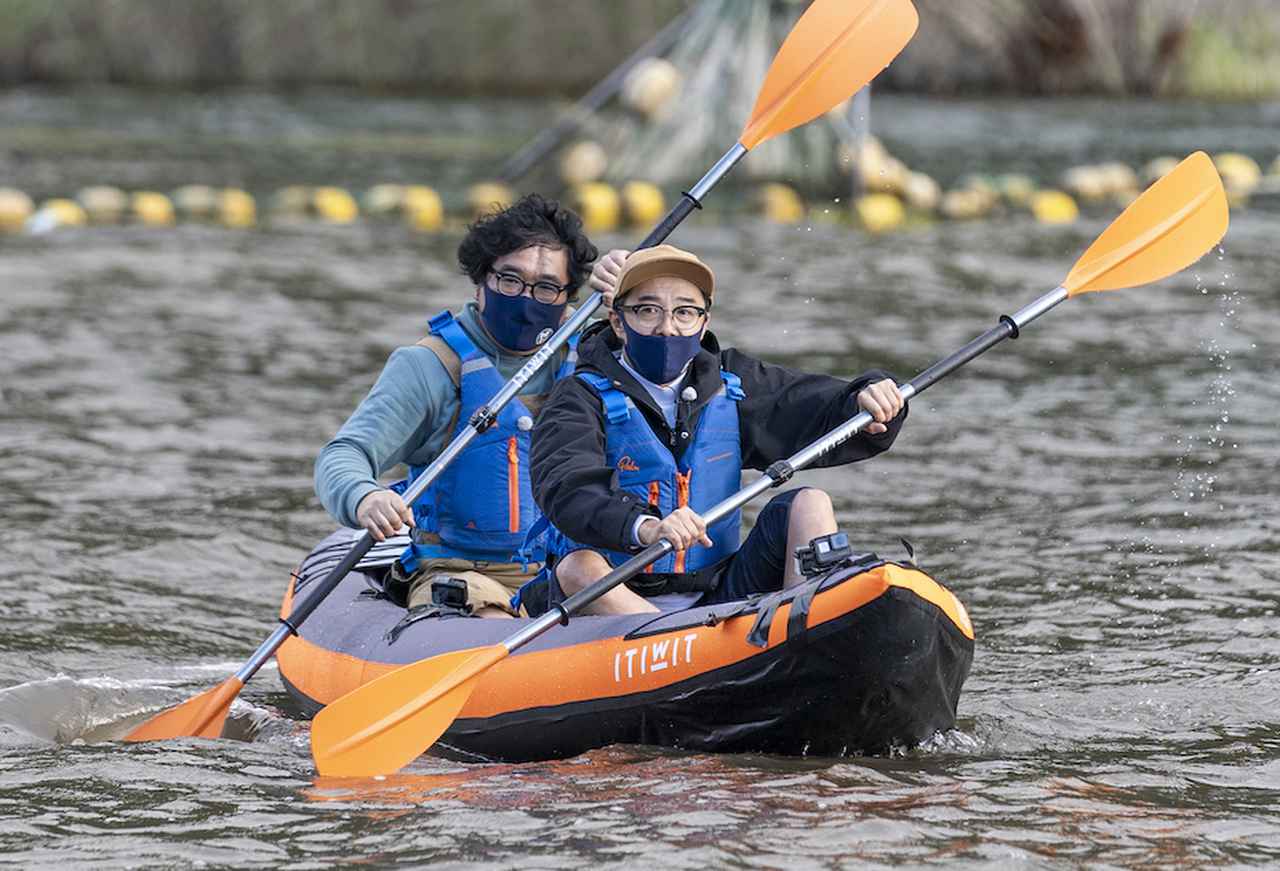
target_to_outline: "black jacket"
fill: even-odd
[[[622,366],[614,354],[622,345],[605,322],[587,328],[580,344],[578,370],[602,374],[636,403],[658,438],[668,445],[678,460],[687,446],[704,406],[721,386],[720,368],[738,375],[746,397],[738,403],[743,467],[760,470],[810,444],[857,413],[856,394],[871,383],[890,376],[874,369],[849,382],[827,375],[809,374],[762,362],[733,349],[722,350],[709,330],[681,387],[693,385],[698,399],[677,402],[677,423],[673,432],[650,395]],[[539,414],[532,434],[531,475],[534,498],[543,512],[566,535],[589,546],[626,551],[636,550],[631,539],[632,528],[640,514],[657,514],[643,499],[618,487],[615,470],[606,463],[604,414],[599,396],[578,377],[560,380]],[[818,459],[812,467],[834,466],[869,458],[890,448],[908,412],[905,407],[881,435],[859,434]]]

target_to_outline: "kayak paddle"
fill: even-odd
[[[757,144],[817,117],[856,92],[896,57],[914,33],[919,20],[911,0],[815,0],[790,33],[775,58],[742,137],[673,208],[637,248],[658,246],[693,211],[701,207],[701,199]],[[159,740],[187,736],[219,738],[229,708],[239,691],[370,550],[376,541],[367,530],[338,565],[314,587],[232,677],[210,690],[149,719],[124,737],[129,741]],[[465,430],[456,437],[402,495],[410,506],[478,434],[490,428],[501,410],[586,322],[603,302],[603,295],[595,291],[484,407],[476,411]]]
[[[339,698],[315,716],[311,736],[313,756],[321,775],[370,776],[392,773],[425,751],[449,728],[486,671],[510,654],[675,549],[669,541],[660,539],[586,588],[568,598],[500,644],[449,653],[399,668]],[[1022,328],[1066,299],[1088,292],[1118,289],[1149,283],[1178,272],[1203,256],[1225,235],[1228,222],[1227,201],[1220,177],[1207,155],[1197,151],[1140,196],[1098,238],[1073,267],[1063,285],[1014,313],[1000,317],[997,325],[952,354],[933,364],[899,389],[907,400],[1005,339],[1016,338]],[[762,476],[703,514],[708,525],[731,513],[760,493],[784,483],[797,471],[850,438],[873,420],[865,410],[787,459],[772,464]]]

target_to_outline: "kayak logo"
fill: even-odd
[[[625,455],[618,461],[617,468],[621,471],[635,472],[639,470],[639,466],[629,455]]]
[[[650,642],[640,646],[626,649],[615,654],[614,667],[615,683],[679,666],[692,664],[692,646],[697,637],[696,633],[690,633],[678,638],[669,638]]]

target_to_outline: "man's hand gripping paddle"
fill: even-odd
[[[701,207],[701,199],[757,144],[818,117],[863,87],[901,51],[914,33],[919,20],[910,0],[815,0],[797,23],[775,58],[741,138],[682,199],[637,248],[657,246],[694,210]],[[150,719],[125,736],[130,742],[188,736],[219,738],[229,708],[241,689],[376,543],[366,531],[344,558],[325,578],[316,584],[238,671],[220,685]],[[500,411],[589,319],[604,300],[596,291],[497,394],[403,494],[404,503],[412,505],[476,436],[490,427]],[[416,751],[386,770],[393,770],[421,751]],[[439,732],[422,743],[423,750],[434,741]]]
[[[450,726],[487,670],[511,653],[636,574],[674,548],[661,539],[500,644],[450,653],[400,668],[340,698],[316,715],[312,730],[313,755],[321,775],[366,776],[392,773],[429,748]],[[1198,151],[1136,200],[1094,243],[1077,262],[1062,285],[1011,316],[1002,316],[998,325],[901,386],[903,397],[912,397],[1006,338],[1015,338],[1023,327],[1061,302],[1084,293],[1142,285],[1166,277],[1192,264],[1218,243],[1227,230],[1228,210],[1222,183],[1209,157]],[[771,466],[764,475],[703,515],[709,524],[725,516],[757,495],[788,480],[797,471],[851,437],[872,421],[870,414],[862,412],[791,457]]]

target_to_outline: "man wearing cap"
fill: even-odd
[[[666,244],[636,252],[612,251],[596,265],[592,281],[616,289],[608,321],[584,332],[575,376],[558,382],[534,428],[532,452],[533,496],[553,526],[547,540],[548,559],[555,561],[549,584],[550,602],[574,594],[658,538],[666,538],[678,548],[642,574],[592,603],[588,613],[615,614],[665,610],[730,601],[802,582],[790,553],[837,528],[830,498],[821,490],[800,487],[778,494],[765,506],[741,548],[738,511],[708,526],[699,514],[739,490],[742,469],[761,470],[801,449],[863,409],[876,421],[819,460],[816,466],[833,466],[869,458],[890,447],[907,413],[896,383],[884,373],[871,370],[851,382],[766,364],[734,349],[722,349],[707,328],[716,287],[712,270],[695,255]]]
[[[432,587],[442,581],[466,586],[466,609],[487,617],[512,616],[511,595],[539,569],[543,556],[536,548],[526,554],[531,561],[517,561],[514,555],[539,515],[529,487],[529,445],[532,420],[555,380],[570,375],[577,355],[570,346],[561,350],[502,412],[493,427],[475,439],[411,508],[401,499],[407,480],[386,488],[377,477],[401,462],[409,466],[409,480],[416,478],[466,425],[473,410],[488,403],[510,377],[544,344],[567,315],[567,307],[597,255],[575,213],[533,193],[505,209],[491,213],[473,224],[458,248],[458,263],[474,287],[474,298],[457,317],[445,310],[429,320],[429,334],[415,345],[394,350],[370,392],[316,459],[315,488],[324,507],[344,525],[364,528],[380,542],[409,525],[413,539],[392,570],[392,579],[406,584],[409,607],[433,604]]]

